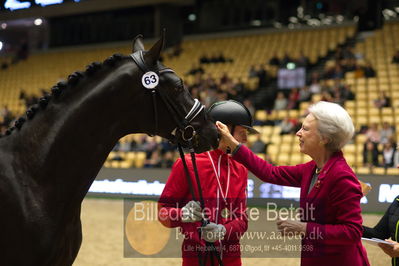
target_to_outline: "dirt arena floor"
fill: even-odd
[[[89,198],[84,200],[82,210],[83,238],[83,243],[77,258],[74,264],[76,266],[95,266],[99,265],[108,266],[120,266],[127,265],[131,266],[162,265],[181,265],[181,259],[177,258],[125,258],[124,253],[124,244],[126,247],[126,242],[124,236],[124,200],[100,199]],[[243,265],[264,265],[283,266],[300,265],[298,257],[292,258],[243,258]],[[390,258],[378,248],[369,244],[364,244],[367,250],[370,263],[374,266],[383,266],[390,265]],[[377,215],[364,215],[364,224],[371,226],[375,225],[381,216]],[[148,242],[142,232],[136,230],[134,233],[138,238],[131,241],[139,241],[138,246],[145,248]],[[156,243],[162,242],[161,232],[155,228],[150,230],[155,234]],[[258,224],[249,223],[249,228],[254,229]],[[176,247],[175,252],[179,252],[180,247]]]

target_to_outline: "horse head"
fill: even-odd
[[[137,77],[147,93],[152,95],[153,119],[154,119],[152,131],[146,132],[151,135],[159,135],[173,142],[178,142],[184,147],[188,148],[193,147],[195,152],[200,153],[212,148],[217,148],[218,144],[217,131],[214,123],[207,118],[205,108],[197,99],[193,99],[184,84],[181,78],[171,69],[164,66],[159,60],[165,38],[164,32],[161,37],[149,50],[145,52],[141,34],[134,39],[133,46],[133,53],[131,56],[140,70]],[[162,115],[162,121],[158,120],[161,113]]]

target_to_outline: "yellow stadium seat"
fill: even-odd
[[[261,121],[266,121],[267,119],[267,115],[266,111],[262,110],[259,110],[255,112],[255,119]]]
[[[364,174],[370,174],[370,168],[368,167],[357,167],[356,172],[356,174],[361,174],[359,175]]]

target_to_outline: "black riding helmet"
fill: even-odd
[[[238,125],[243,127],[247,129],[250,134],[259,134],[259,132],[252,127],[253,122],[252,117],[248,109],[244,105],[239,102],[232,100],[222,101],[214,103],[208,110],[208,115],[214,122],[219,121],[225,124],[230,125],[236,126]]]

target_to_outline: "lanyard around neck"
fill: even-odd
[[[229,188],[230,178],[230,168],[229,159],[227,156],[227,181],[226,194],[223,193],[222,187],[220,181],[220,167],[222,155],[219,156],[218,163],[218,172],[216,169],[215,165],[211,156],[209,152],[207,152],[208,156],[210,160],[216,177],[218,184],[220,192],[225,203],[227,204],[227,197]]]

